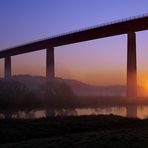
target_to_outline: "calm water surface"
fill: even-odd
[[[82,109],[78,108],[74,110],[75,115],[98,115],[102,114],[104,115],[111,114],[118,115],[126,117],[127,115],[127,111],[128,111],[127,107],[105,107],[101,108],[88,108]],[[134,110],[132,107],[129,111],[131,116],[136,117],[142,119],[148,118],[148,106],[146,105],[144,106],[136,106],[136,109],[134,106]],[[19,112],[18,114],[14,114],[13,117],[16,118],[18,117],[23,118],[38,118],[45,117],[45,111],[43,110],[39,110],[41,111],[34,111],[28,112],[30,113],[26,115],[28,116],[26,116],[25,112]],[[3,114],[0,113],[0,118],[4,118]],[[66,112],[68,112],[66,113],[72,112],[67,110]],[[70,114],[66,114],[68,115]]]
[[[95,108],[78,109],[74,110],[77,112],[77,115],[97,115],[101,114],[105,115],[110,114],[118,115],[126,117],[127,115],[127,108],[125,107],[106,107],[104,108],[97,108],[93,109]],[[137,106],[136,109],[136,114],[134,109],[134,113],[131,113],[132,116],[135,117],[142,119],[148,118],[148,106]],[[45,111],[35,111],[37,112],[33,112],[35,113],[35,117],[39,118],[41,117],[45,117]],[[25,118],[25,115],[24,116]],[[30,116],[31,118],[31,115]]]

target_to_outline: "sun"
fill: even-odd
[[[144,87],[147,92],[148,92],[148,83],[146,83]]]
[[[143,85],[143,89],[142,93],[144,96],[148,96],[148,81],[146,81]]]

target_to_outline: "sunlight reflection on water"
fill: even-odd
[[[78,115],[90,115],[94,114],[92,115],[105,114],[112,114],[126,117],[127,115],[127,111],[126,107],[105,107],[107,108],[103,108],[89,109],[91,108],[87,109],[77,109],[78,113]],[[143,119],[148,118],[148,106],[144,105],[146,106],[138,106],[137,109],[137,118]]]
[[[104,114],[102,115],[108,114],[112,114],[126,117],[127,113],[126,107],[107,107],[105,108],[92,108],[80,109],[76,109],[78,115],[95,115]],[[137,109],[137,118],[143,119],[148,118],[148,106],[138,106]],[[36,117],[39,118],[41,117],[45,117],[45,112],[43,111],[40,111],[36,112]]]
[[[94,114],[92,115],[105,114],[111,114],[118,115],[126,117],[127,116],[127,112],[126,107],[105,107],[107,108],[103,108],[89,109],[91,108],[87,109],[77,109],[78,113],[78,115],[90,115]],[[144,105],[146,106],[138,106],[137,109],[137,118],[143,119],[148,118],[148,106]]]
[[[127,108],[125,107],[106,107],[102,108],[84,108],[82,109],[78,108],[76,109],[77,115],[98,115],[102,114],[103,115],[107,115],[112,114],[121,116],[126,117],[127,115]],[[46,116],[44,110],[40,110],[38,111],[32,111],[27,114],[27,117],[26,117],[26,113],[24,112],[18,112],[17,114],[13,114],[13,118],[36,118],[41,118]],[[137,109],[137,118],[143,119],[148,118],[148,107],[147,105],[143,106],[145,105],[141,106],[138,106]],[[4,116],[1,112],[0,114],[0,118],[4,118]]]

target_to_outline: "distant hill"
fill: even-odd
[[[90,96],[95,95],[107,96],[105,95],[113,96],[118,95],[118,96],[122,95],[121,96],[125,95],[126,89],[127,88],[123,85],[115,85],[101,86],[101,85],[99,86],[91,85],[83,83],[78,81],[72,80],[67,80],[66,78],[65,82],[70,85],[74,92],[79,95],[92,95]]]
[[[97,86],[84,83],[76,80],[64,79],[60,78],[56,78],[57,81],[61,81],[67,83],[71,87],[75,94],[79,95],[88,96],[107,96],[105,95],[112,96],[124,96],[126,93],[126,86],[124,85],[115,85],[101,86]],[[12,76],[13,79],[21,82],[27,85],[29,89],[35,90],[40,87],[45,83],[45,77],[41,76],[22,75],[21,75],[16,75]],[[140,86],[140,93],[142,89]]]

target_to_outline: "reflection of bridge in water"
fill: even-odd
[[[127,34],[127,94],[128,100],[134,100],[137,96],[137,76],[136,55],[136,36],[135,32],[140,31],[147,30],[148,28],[148,14],[144,15],[131,18],[121,20],[105,24],[102,24],[98,26],[72,32],[67,33],[41,40],[22,45],[3,50],[0,51],[0,58],[5,58],[5,78],[7,79],[11,78],[11,56],[30,52],[45,49],[47,49],[46,56],[46,78],[52,80],[53,80],[55,75],[54,64],[54,47],[75,43],[86,41],[90,40],[103,38],[116,35]],[[130,110],[135,108],[134,106],[130,105],[128,115],[129,116],[133,116],[133,113],[132,115],[130,114]]]
[[[73,107],[75,108],[79,108],[84,109],[90,108],[94,109],[101,108],[99,109],[108,108],[125,108],[126,110],[126,115],[129,117],[137,117],[138,112],[138,108],[143,106],[147,106],[148,108],[148,97],[136,97],[134,101],[134,99],[128,99],[130,98],[123,96],[125,97],[117,96],[92,96],[94,97],[90,96],[92,97],[80,97],[79,100],[81,100],[81,105],[77,105]]]

